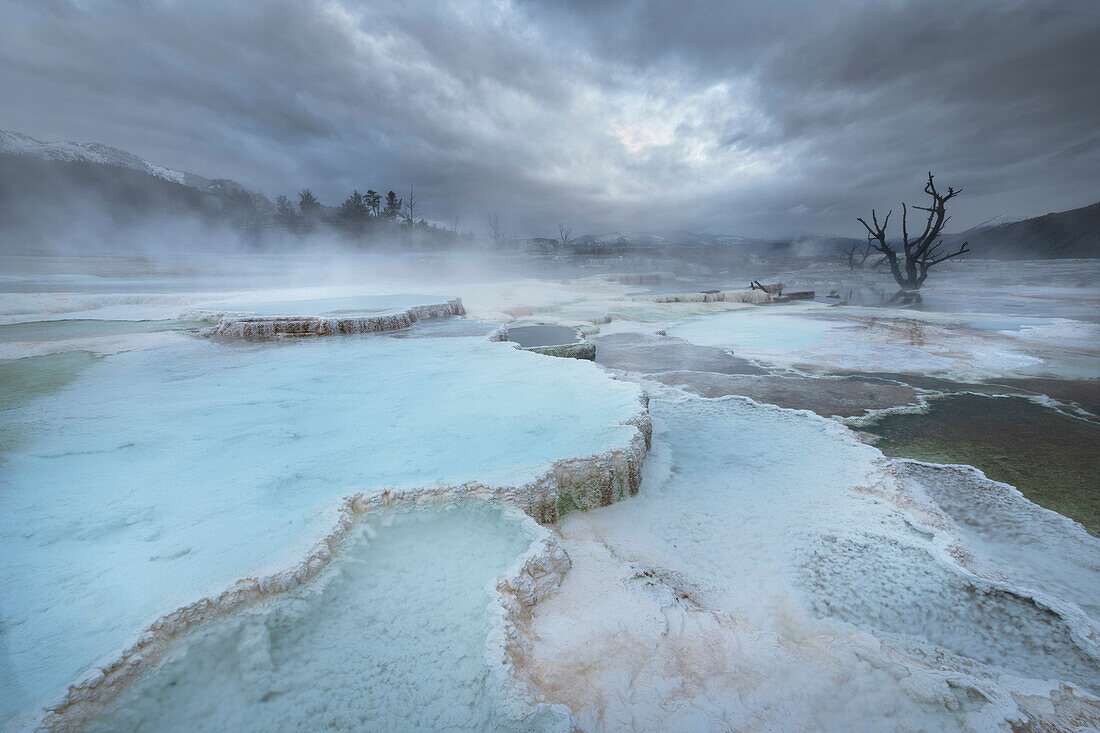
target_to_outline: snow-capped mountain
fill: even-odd
[[[86,162],[132,169],[175,183],[188,186],[212,194],[226,194],[236,191],[246,191],[244,187],[234,181],[226,179],[209,179],[190,173],[159,166],[129,152],[99,143],[55,142],[44,142],[19,132],[0,130],[0,154],[23,155],[32,156],[45,160],[65,162]]]
[[[1068,211],[1049,213],[1041,216],[1010,222],[992,220],[957,234],[951,234],[944,237],[945,246],[951,247],[967,240],[974,257],[1008,259],[1096,258],[1100,256],[1100,202]]]
[[[1028,217],[1022,217],[1006,215],[1001,215],[983,222],[971,228],[974,230],[989,229],[1022,221]]]

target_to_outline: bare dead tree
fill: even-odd
[[[767,285],[763,285],[757,280],[750,281],[750,289],[755,290],[760,290],[771,295],[780,296],[782,295],[783,285],[782,283],[775,283]]]
[[[488,216],[490,235],[494,244],[499,247],[505,239],[505,235],[502,230],[500,224],[499,215],[495,213],[490,213]]]
[[[857,242],[846,247],[842,247],[841,251],[846,257],[849,270],[853,271],[864,267],[867,260],[874,251],[870,243],[862,244],[862,245]]]
[[[416,203],[416,198],[413,187],[410,186],[409,194],[404,203],[404,210],[402,214],[406,224],[411,227],[417,223],[418,217]]]
[[[558,237],[559,244],[562,249],[567,249],[572,241],[571,234],[573,230],[572,228],[566,229],[562,223],[559,223],[559,239]]]
[[[916,290],[922,287],[930,267],[968,252],[968,242],[964,242],[957,251],[945,255],[940,234],[950,217],[946,215],[946,203],[962,191],[949,186],[945,195],[941,194],[934,185],[933,175],[930,171],[924,191],[933,199],[928,207],[914,206],[915,209],[929,212],[923,232],[916,238],[910,240],[907,218],[907,206],[903,202],[902,237],[902,249],[900,253],[887,242],[885,233],[892,211],[888,212],[880,226],[875,209],[871,210],[873,227],[861,217],[856,218],[867,230],[868,246],[882,253],[890,267],[893,276],[900,287],[905,290]]]

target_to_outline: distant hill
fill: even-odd
[[[188,241],[193,248],[215,245],[200,232],[230,228],[250,242],[255,242],[274,208],[270,201],[238,189],[226,193],[206,191],[136,169],[80,160],[68,161],[42,159],[33,156],[0,154],[0,253],[22,253],[73,249],[128,249],[135,246],[152,247],[155,241],[168,241],[155,232],[179,231],[182,226],[193,232]]]
[[[970,257],[985,259],[1029,259],[1100,258],[1100,202],[1082,208],[1020,220],[998,217],[963,232],[944,236],[944,246],[949,249],[955,248],[965,241],[969,241]],[[862,246],[867,240],[843,237],[807,235],[783,239],[754,239],[730,235],[698,234],[681,231],[660,235],[618,233],[579,236],[572,242],[572,250],[579,254],[611,254],[682,247],[712,249],[727,249],[732,252],[765,256],[818,257],[835,255],[843,248],[853,245]]]
[[[853,243],[862,244],[864,240],[830,236],[817,236],[809,235],[783,239],[757,239],[725,234],[700,234],[684,231],[677,231],[659,235],[623,233],[618,232],[600,235],[584,235],[575,238],[571,245],[572,252],[579,254],[614,254],[683,248],[722,250],[733,253],[744,254],[803,257],[814,256],[830,256],[836,253],[839,247]]]
[[[969,248],[974,258],[1012,259],[1100,258],[1100,202],[1089,206],[1008,223],[991,223],[983,224],[961,233],[944,237],[945,246],[956,246],[964,240],[969,242]]]
[[[0,247],[21,249],[34,248],[65,241],[93,241],[98,235],[110,242],[112,233],[124,228],[184,221],[212,226],[229,225],[243,231],[257,231],[275,210],[271,201],[228,179],[211,179],[153,164],[131,153],[97,143],[43,142],[18,132],[0,131],[0,227],[5,235]]]
[[[460,235],[420,218],[412,224],[399,217],[370,216],[365,206],[350,213],[318,203],[305,212],[298,210],[298,196],[278,207],[269,199],[229,179],[211,179],[157,165],[126,151],[96,143],[44,142],[21,133],[0,131],[0,252],[25,253],[65,251],[122,251],[170,248],[192,251],[243,247],[247,249],[297,248],[305,236],[324,235],[326,244],[339,240],[349,246],[436,249],[474,240],[472,235]]]
[[[227,224],[257,239],[261,231],[276,226],[275,206],[269,199],[229,179],[212,179],[158,165],[126,151],[98,143],[44,142],[18,132],[0,131],[0,233],[0,248],[36,247],[57,238],[62,232],[77,233],[98,226],[108,236],[115,225],[135,225],[179,216],[211,225]],[[945,247],[955,247],[967,239],[973,258],[1019,259],[1100,258],[1100,203],[1081,208],[1018,221],[999,216],[961,233],[943,236]],[[842,247],[864,244],[864,239],[809,235],[778,239],[757,239],[731,235],[675,231],[662,234],[614,233],[577,236],[568,249],[574,255],[601,256],[673,250],[738,253],[746,255],[809,257],[835,255]],[[340,218],[338,208],[321,206],[315,220],[342,228],[343,233],[362,239],[365,228],[392,239],[397,231],[395,224],[374,220],[352,232]],[[556,251],[556,240],[538,240],[533,246],[540,251]],[[434,229],[427,241],[456,239]]]
[[[44,142],[18,132],[0,130],[0,154],[27,156],[43,160],[67,163],[81,162],[134,170],[167,181],[187,186],[209,194],[226,195],[236,192],[251,193],[240,184],[228,179],[208,179],[192,173],[175,170],[154,164],[126,151],[98,143]]]

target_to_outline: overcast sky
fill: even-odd
[[[558,220],[587,232],[674,230],[777,236],[815,232],[860,236],[856,215],[920,197],[923,176],[931,168],[943,185],[963,186],[952,223],[957,230],[1001,214],[1028,216],[1100,201],[1100,1],[785,0],[699,3],[649,2],[356,2],[352,0],[273,2],[0,1],[0,127],[48,140],[97,141],[125,149],[157,163],[211,177],[229,177],[272,197],[310,186],[325,203],[336,203],[353,189],[415,188],[428,216],[482,231],[489,210],[522,236],[554,236]]]

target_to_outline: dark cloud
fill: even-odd
[[[954,2],[939,0],[836,2],[781,0],[763,3],[576,2],[279,2],[85,2],[0,3],[0,126],[48,139],[94,140],[125,148],[156,162],[208,176],[227,176],[273,195],[308,186],[332,202],[352,188],[416,186],[425,208],[442,221],[460,213],[467,226],[479,226],[490,209],[522,233],[545,234],[561,218],[583,229],[688,229],[769,235],[814,231],[854,233],[853,215],[919,191],[924,170],[935,169],[943,180],[966,187],[954,221],[963,225],[1008,212],[1029,215],[1081,205],[1100,198],[1100,94],[1100,6],[1094,0]]]

